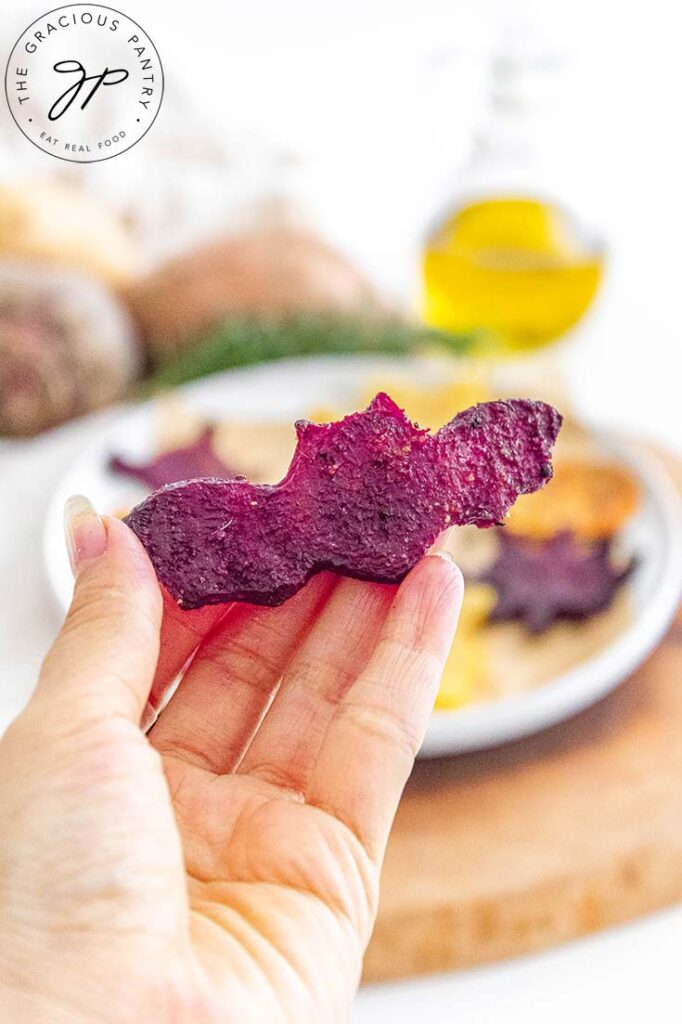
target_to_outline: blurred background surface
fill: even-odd
[[[468,156],[486,99],[486,67],[500,17],[515,8],[514,3],[382,2],[317,3],[294,0],[284,6],[268,0],[218,6],[203,0],[172,13],[158,0],[136,0],[132,14],[151,32],[166,66],[166,95],[161,116],[145,142],[111,162],[90,167],[59,166],[28,146],[3,108],[0,175],[58,175],[81,181],[113,204],[135,205],[138,219],[155,227],[144,239],[150,258],[183,245],[180,227],[166,215],[166,203],[192,208],[191,233],[211,233],[217,220],[244,217],[246,200],[261,201],[265,192],[295,195],[309,220],[403,303],[415,300],[415,264],[423,234],[450,190],[456,189],[458,171]],[[678,17],[674,5],[658,0],[646,6],[552,0],[533,6],[541,24],[539,44],[563,51],[564,60],[556,120],[561,129],[549,140],[552,163],[561,165],[581,216],[597,226],[610,249],[608,271],[598,300],[566,357],[579,403],[591,415],[680,444],[676,376],[665,371],[677,357],[679,186],[682,158],[676,136],[682,69],[677,55]],[[8,47],[38,8],[20,2],[4,13],[2,33]],[[216,165],[230,167],[229,183],[212,173]]]

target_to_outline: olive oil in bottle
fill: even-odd
[[[602,254],[599,246],[585,236],[569,214],[553,203],[534,198],[514,196],[491,196],[460,206],[443,221],[426,243],[423,259],[423,316],[431,325],[458,333],[484,328],[504,349],[523,350],[543,345],[564,334],[582,317],[595,295],[602,273]]]
[[[559,61],[555,40],[537,42],[542,12],[536,8],[531,23],[501,19],[502,31],[490,62],[490,89],[487,112],[477,131],[472,155],[458,175],[455,193],[450,196],[424,243],[422,259],[422,315],[429,325],[455,332],[481,331],[487,351],[510,354],[540,347],[563,335],[581,319],[593,300],[602,276],[604,256],[600,242],[582,226],[567,198],[575,199],[576,176],[584,162],[577,161],[555,105],[557,76]]]

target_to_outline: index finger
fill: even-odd
[[[157,714],[166,694],[181,671],[203,641],[219,624],[230,610],[232,604],[211,605],[195,610],[182,610],[167,591],[162,586],[163,610],[160,638],[160,650],[155,674],[148,702]]]
[[[463,591],[462,574],[449,556],[441,554],[424,557],[400,584],[368,664],[339,704],[325,737],[307,793],[307,801],[335,816],[350,828],[376,863],[380,863],[399,799],[424,736],[459,615]]]

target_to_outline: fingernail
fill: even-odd
[[[150,730],[157,720],[159,714],[149,701],[148,701],[143,712],[140,723],[140,727],[145,734]]]
[[[445,548],[442,549],[432,550],[427,553],[431,556],[440,558],[450,563],[455,564],[456,560],[452,552]]]
[[[107,536],[104,524],[88,499],[80,495],[69,497],[65,505],[64,518],[66,545],[73,574],[76,576],[84,564],[100,556],[106,550]]]
[[[448,548],[452,538],[453,528],[451,527],[441,533],[427,553],[430,555],[441,557],[449,561],[455,562],[454,553]]]

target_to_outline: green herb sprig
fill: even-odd
[[[146,383],[152,391],[170,388],[220,371],[279,359],[334,354],[371,353],[393,355],[411,355],[434,347],[458,356],[470,355],[480,344],[479,334],[455,335],[392,318],[376,318],[315,314],[300,314],[280,321],[249,318],[229,319],[201,337],[168,362],[156,367]]]

